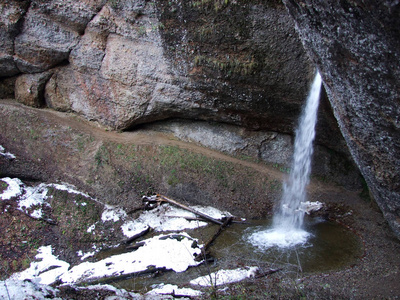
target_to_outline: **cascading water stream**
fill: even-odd
[[[315,135],[315,127],[317,119],[317,113],[322,82],[321,76],[317,72],[308,97],[305,108],[300,118],[298,126],[296,130],[294,153],[290,176],[283,186],[283,195],[281,201],[280,207],[273,219],[273,225],[272,229],[267,230],[254,233],[249,237],[251,243],[261,248],[268,248],[272,246],[285,247],[289,247],[296,244],[303,243],[307,240],[309,233],[303,230],[304,208],[303,206],[307,198],[306,188],[309,182],[309,178],[311,170],[311,160],[313,152],[313,142]]]
[[[306,201],[306,188],[309,182],[309,178],[311,170],[311,162],[313,151],[313,141],[315,137],[315,127],[317,119],[317,113],[319,102],[320,93],[322,81],[319,72],[315,78],[304,110],[299,121],[299,125],[296,131],[294,153],[291,171],[289,178],[283,185],[283,194],[280,208],[274,219],[274,228],[283,228],[288,231],[302,228],[304,216],[304,211],[300,205]]]

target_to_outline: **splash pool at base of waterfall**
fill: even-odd
[[[268,249],[272,247],[287,248],[292,247],[296,245],[304,245],[307,241],[311,234],[306,231],[302,229],[293,229],[287,230],[283,228],[272,228],[255,232],[248,237],[248,240],[252,245],[257,247],[262,250]]]
[[[253,220],[246,224],[233,224],[225,229],[218,237],[210,249],[210,254],[214,258],[213,262],[190,268],[183,273],[166,272],[158,276],[134,277],[121,280],[115,279],[115,285],[120,288],[140,290],[155,284],[189,284],[193,279],[213,273],[223,272],[223,270],[231,270],[243,266],[257,266],[262,269],[275,268],[283,268],[285,273],[298,272],[312,273],[336,270],[353,265],[361,258],[364,252],[361,239],[351,231],[335,222],[329,221],[317,217],[315,218],[307,218],[304,223],[305,233],[308,235],[305,242],[283,247],[274,244],[267,248],[265,244],[253,243],[254,239],[253,235],[262,232],[267,232],[271,226],[272,220]],[[199,229],[187,230],[190,235],[202,241],[214,233],[220,227],[216,225],[210,225]]]
[[[306,104],[300,117],[295,136],[294,151],[292,165],[290,174],[283,184],[283,194],[280,202],[280,206],[274,216],[274,220],[272,228],[253,233],[249,238],[250,243],[262,249],[267,249],[273,246],[284,248],[305,244],[310,235],[303,227],[303,221],[305,212],[302,208],[302,204],[306,203],[307,194],[306,190],[311,172],[311,165],[313,150],[313,143],[315,136],[315,128],[317,120],[317,114],[322,83],[322,79],[318,71],[312,85],[307,99]]]

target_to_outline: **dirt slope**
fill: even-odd
[[[16,155],[17,159],[9,160],[0,155],[0,177],[19,177],[27,182],[68,182],[102,202],[121,206],[128,210],[139,205],[143,194],[162,193],[189,204],[212,205],[244,217],[259,218],[271,215],[273,206],[281,191],[281,182],[285,174],[270,166],[253,161],[248,161],[224,155],[199,146],[178,141],[171,136],[152,131],[118,132],[108,130],[73,114],[60,113],[50,110],[29,108],[10,101],[0,100],[0,143],[7,151]],[[382,215],[372,201],[361,197],[359,192],[348,191],[331,183],[312,180],[309,190],[309,199],[327,204],[320,216],[339,222],[360,236],[364,245],[364,256],[354,265],[334,272],[313,274],[294,274],[282,273],[230,287],[230,294],[252,296],[256,299],[265,298],[322,298],[326,299],[343,298],[355,299],[376,298],[394,298],[400,294],[400,255],[400,245],[389,229]],[[84,247],[74,241],[74,235],[68,232],[68,224],[61,223],[56,226],[34,220],[9,206],[6,202],[1,202],[0,222],[2,271],[4,275],[26,268],[39,246],[58,241],[58,254],[67,260],[76,247]],[[61,215],[63,205],[59,205]]]

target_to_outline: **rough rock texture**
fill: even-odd
[[[48,80],[52,74],[51,72],[42,72],[44,73],[30,74],[25,74],[20,76],[16,79],[15,86],[15,99],[23,104],[28,105],[34,107],[40,107],[44,105],[44,92],[45,86]]]
[[[20,28],[23,21],[23,16],[24,16],[29,5],[29,1],[2,1],[0,4],[0,77],[9,77],[20,73],[16,65],[13,57],[14,53],[14,40],[16,36],[20,33]]]
[[[21,73],[36,73],[55,68],[54,73],[46,89],[45,99],[48,106],[63,110],[72,110],[116,129],[126,129],[138,124],[175,117],[220,121],[256,129],[265,129],[291,133],[315,70],[309,61],[293,28],[293,24],[284,7],[279,1],[249,1],[245,3],[217,1],[104,1],[39,1],[1,1],[0,6],[2,13],[2,58],[0,77],[9,77]]]
[[[142,0],[118,1],[93,0],[77,1],[4,1],[0,3],[1,16],[0,93],[8,98],[14,89],[17,101],[34,106],[45,106],[63,111],[72,111],[115,129],[129,129],[141,124],[174,118],[220,122],[242,126],[247,129],[292,134],[306,96],[315,68],[308,58],[294,29],[294,24],[281,1],[148,1]],[[323,97],[318,122],[317,142],[345,157],[349,156],[326,97]],[[258,144],[265,149],[263,156],[267,162],[276,157],[275,163],[282,163],[282,159],[271,153],[277,149]]]
[[[400,239],[400,92],[400,1],[323,1],[298,1],[284,0],[287,8],[296,21],[298,30],[305,46],[321,71],[331,104],[341,129],[353,156],[386,218]]]
[[[197,143],[208,148],[220,151],[228,154],[246,159],[256,159],[263,161],[277,169],[286,173],[290,172],[294,148],[292,135],[280,133],[272,131],[253,131],[239,126],[210,122],[187,120],[173,120],[155,123],[145,126],[146,129],[152,129],[158,131],[171,133],[181,140]],[[314,148],[313,160],[312,164],[313,176],[326,180],[330,182],[334,182],[349,189],[359,189],[361,186],[361,179],[357,168],[347,157],[321,145],[316,145]]]

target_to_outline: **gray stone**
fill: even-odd
[[[9,55],[1,55],[0,53],[0,77],[10,77],[15,75],[19,73],[20,72],[17,67],[14,60],[13,56]]]
[[[20,73],[14,61],[13,55],[14,53],[14,40],[18,33],[20,28],[20,24],[28,6],[28,1],[2,1],[0,4],[0,77],[10,77]]]
[[[400,84],[400,7],[397,1],[376,2],[371,0],[365,1],[301,1],[283,0],[295,21],[301,38],[305,47],[321,72],[327,92],[342,133],[352,154],[377,202],[393,230],[400,237]]]
[[[46,73],[28,74],[24,74],[18,77],[15,84],[15,96],[16,100],[26,105],[36,107],[40,107],[44,105],[44,92],[45,86],[48,80],[52,74],[51,72],[44,72]]]
[[[42,13],[48,15],[52,20],[77,32],[82,35],[86,27],[89,22],[100,10],[105,4],[108,0],[86,0],[82,1],[68,0],[53,0],[49,1],[38,1],[34,3],[36,9],[37,9]]]
[[[71,64],[74,68],[82,73],[95,73],[99,71],[104,57],[107,39],[107,35],[99,33],[89,30],[84,34],[80,40],[79,44],[72,50],[70,55],[69,60]]]
[[[24,22],[21,34],[16,37],[15,42],[15,59],[19,70],[25,73],[33,73],[47,70],[68,59],[69,53],[78,41],[78,34],[75,32],[64,27],[60,24],[51,19],[48,15],[42,14],[38,11],[31,8],[28,12]]]

